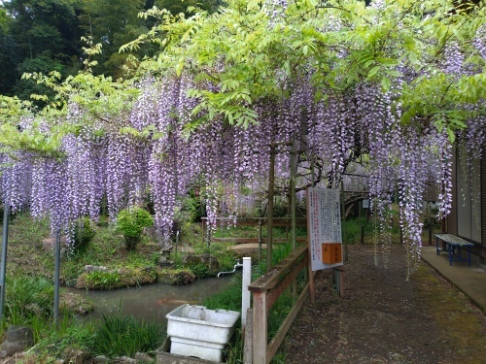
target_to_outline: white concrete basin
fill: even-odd
[[[222,362],[222,352],[224,347],[229,341],[234,332],[235,326],[240,314],[240,312],[217,309],[219,310],[210,310],[203,306],[184,304],[166,315],[168,322],[167,333],[171,341],[170,353],[187,356],[191,356],[218,362]]]

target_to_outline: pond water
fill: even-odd
[[[102,318],[102,315],[113,315],[117,314],[126,315],[131,315],[144,320],[152,322],[156,322],[164,326],[168,325],[167,324],[166,314],[185,303],[198,304],[208,296],[222,292],[233,280],[235,276],[226,276],[219,278],[202,279],[196,281],[189,285],[183,286],[176,286],[159,283],[144,286],[108,291],[85,291],[74,289],[69,290],[87,297],[94,304],[95,308],[94,312],[81,319],[83,321],[97,320]]]

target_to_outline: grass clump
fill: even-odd
[[[116,288],[120,279],[120,274],[116,271],[94,271],[87,274],[86,278],[89,288],[93,289],[110,290]]]
[[[237,311],[241,311],[242,293],[242,278],[239,274],[233,277],[233,281],[231,283],[224,291],[214,295],[208,297],[203,301],[203,305],[210,309],[221,309]]]
[[[52,363],[56,362],[56,360],[61,359],[68,363],[74,362],[76,355],[79,351],[88,351],[94,340],[94,328],[92,324],[88,324],[82,325],[73,321],[73,317],[65,316],[60,322],[59,327],[55,327],[51,319],[50,322],[46,322],[43,328],[43,337],[37,341],[35,349],[30,351],[22,363],[27,364]]]
[[[11,280],[7,275],[6,290],[6,300],[5,304],[6,310],[6,318],[13,324],[28,324],[32,321],[41,317],[46,317],[51,314],[52,310],[54,295],[54,287],[51,281],[44,278],[23,276]]]
[[[161,327],[155,323],[148,323],[142,320],[138,320],[132,316],[115,316],[109,317],[103,316],[103,321],[100,326],[96,329],[90,350],[96,355],[106,355],[111,357],[118,356],[128,356],[133,357],[136,352],[146,352],[154,350],[161,345],[165,335]]]

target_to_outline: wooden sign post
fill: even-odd
[[[308,242],[310,265],[310,286],[311,290],[310,294],[312,303],[315,299],[314,288],[314,271],[342,266],[343,262],[340,195],[340,190],[323,188],[312,187],[307,189],[307,210],[308,232]]]

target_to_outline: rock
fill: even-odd
[[[168,284],[175,285],[186,285],[191,283],[195,281],[196,277],[193,272],[187,269],[181,270],[163,269],[159,269],[157,272],[158,277],[158,281]]]
[[[135,355],[135,359],[141,364],[150,363],[154,362],[154,359],[149,355],[145,353],[137,352]]]
[[[1,351],[5,352],[5,356],[11,356],[33,346],[34,342],[33,330],[31,328],[22,326],[10,326],[6,333],[6,340],[2,343],[1,347]]]
[[[161,245],[157,243],[144,243],[138,245],[137,250],[138,250],[143,253],[148,255],[151,254],[155,254],[160,252]]]
[[[54,252],[55,242],[55,238],[47,238],[42,240],[42,246],[45,252],[50,253]],[[61,250],[61,254],[62,256],[65,251],[66,245],[66,238],[64,237],[62,237],[60,241]]]
[[[86,265],[84,268],[84,272],[89,273],[96,271],[101,271],[105,272],[109,270],[108,268],[104,266],[100,266]]]
[[[126,287],[144,285],[153,283],[157,281],[157,273],[155,267],[147,267],[143,268],[122,268],[117,271],[120,277],[119,287]]]
[[[64,351],[63,356],[63,358],[70,364],[81,364],[86,363],[90,356],[89,354],[81,350],[77,349],[68,348]]]
[[[146,267],[144,268],[135,268],[105,269],[96,269],[89,272],[84,272],[77,278],[75,287],[81,289],[106,290],[129,287],[153,283],[157,282],[157,273],[155,267]]]
[[[167,256],[163,255],[161,255],[157,263],[160,267],[169,268],[173,266],[174,262],[169,260],[169,259]]]
[[[90,313],[94,310],[94,305],[81,295],[75,293],[69,292],[64,292],[66,293],[61,293],[60,298],[60,309],[65,312],[78,314],[83,315]]]
[[[137,360],[136,359],[124,356],[120,357],[116,357],[111,360],[110,363],[117,364],[137,364]]]
[[[25,356],[25,352],[20,352],[13,355],[14,356],[6,357],[1,357],[0,364],[15,364],[23,362],[22,360]]]
[[[109,361],[109,359],[107,357],[103,355],[100,355],[93,358],[93,363],[96,364],[101,364],[108,363]]]

